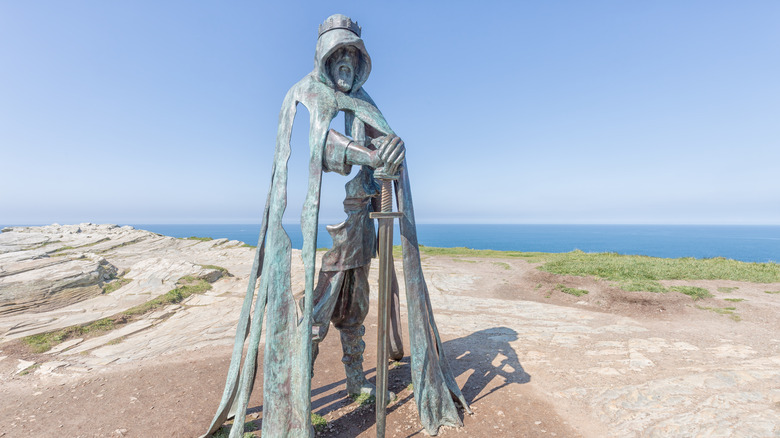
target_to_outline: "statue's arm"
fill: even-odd
[[[350,174],[352,165],[363,165],[376,168],[386,165],[395,168],[402,163],[405,156],[405,147],[403,141],[395,135],[391,135],[380,137],[373,141],[371,148],[362,146],[332,128],[328,133],[323,159],[323,164],[326,171],[333,171],[345,175]]]

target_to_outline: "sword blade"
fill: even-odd
[[[377,438],[385,438],[386,412],[388,388],[388,326],[389,318],[391,285],[392,277],[391,272],[393,233],[393,218],[380,218],[379,223],[379,265],[378,323],[377,346],[376,403],[376,416]]]

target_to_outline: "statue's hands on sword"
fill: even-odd
[[[379,172],[374,174],[377,179],[381,179],[385,175],[391,177],[396,175],[405,157],[405,146],[403,140],[397,136],[392,134],[375,139],[372,143],[377,149],[371,152],[373,167]]]

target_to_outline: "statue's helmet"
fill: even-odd
[[[358,50],[359,58],[351,91],[358,91],[367,80],[371,70],[371,60],[360,37],[361,29],[356,22],[341,14],[334,14],[327,18],[319,27],[319,35],[315,55],[315,71],[319,80],[332,88],[336,88],[327,67],[327,62],[331,55],[343,47],[352,46]]]

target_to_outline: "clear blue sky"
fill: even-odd
[[[418,221],[432,223],[619,223],[780,224],[780,1],[621,1],[415,2],[286,2],[96,1],[0,1],[0,223],[258,223],[268,187],[279,109],[286,90],[312,69],[317,25],[331,13],[343,13],[359,21],[374,70],[365,86],[398,134],[405,140]],[[305,189],[307,116],[300,111],[294,136],[288,220],[297,220]],[[328,224],[340,219],[344,177],[326,175],[321,219]]]

